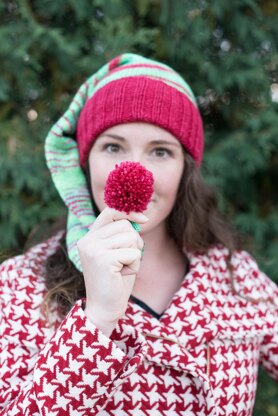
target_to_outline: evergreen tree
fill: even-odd
[[[57,0],[1,0],[0,5],[0,117],[1,121],[0,140],[0,236],[0,250],[9,254],[23,249],[27,237],[37,224],[46,224],[39,229],[46,229],[58,217],[67,214],[52,184],[44,161],[43,142],[50,127],[65,110],[77,88],[84,80],[109,59],[123,52],[141,53],[171,65],[188,81],[197,97],[205,124],[206,150],[202,170],[207,181],[218,189],[220,209],[248,239],[250,250],[266,273],[274,279],[278,268],[278,213],[277,208],[278,152],[277,94],[277,83],[278,4],[276,0],[195,0]],[[278,415],[278,398],[277,387],[266,375],[261,375],[255,415]],[[274,100],[271,99],[271,84]]]

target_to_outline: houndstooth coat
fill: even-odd
[[[233,286],[226,265],[227,250],[220,246],[210,249],[207,254],[189,254],[190,268],[180,288],[159,320],[130,300],[125,316],[120,320],[110,340],[85,317],[82,300],[78,301],[61,323],[52,328],[41,316],[40,307],[45,291],[42,269],[45,258],[56,250],[60,234],[53,238],[29,250],[26,254],[13,258],[3,263],[0,270],[0,317],[1,321],[0,346],[0,416],[30,415],[61,416],[118,415],[149,416],[193,416],[197,415],[250,416],[252,412],[255,396],[259,362],[278,381],[278,287],[260,271],[251,256],[245,251],[233,254],[234,280]]]

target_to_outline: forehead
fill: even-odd
[[[141,122],[132,122],[128,123],[119,124],[108,129],[101,133],[100,137],[104,137],[107,135],[114,135],[122,137],[127,140],[135,140],[139,139],[144,141],[161,140],[174,144],[180,143],[171,133],[164,129],[158,126],[149,123]]]

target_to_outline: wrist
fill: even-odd
[[[117,320],[113,320],[107,319],[102,315],[97,313],[95,310],[91,311],[85,304],[84,307],[84,312],[86,316],[89,320],[92,323],[109,338],[110,338],[111,335],[117,324]]]

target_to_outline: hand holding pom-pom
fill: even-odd
[[[142,213],[146,208],[152,197],[154,180],[152,173],[138,163],[132,162],[122,162],[109,174],[106,184],[104,194],[105,201],[108,206],[99,215],[88,233],[78,241],[78,249],[83,271],[86,290],[86,299],[85,314],[93,324],[109,337],[113,331],[119,318],[125,313],[130,296],[132,292],[137,274],[139,270],[144,249],[144,242],[142,238],[136,231],[140,231],[139,224],[147,222],[148,218]],[[124,220],[120,230],[116,221]],[[130,229],[127,218],[135,230]]]
[[[154,181],[152,173],[139,163],[137,162],[131,162],[127,161],[116,165],[115,169],[111,171],[107,179],[104,194],[105,203],[111,208],[115,208],[119,211],[122,211],[128,214],[132,211],[137,212],[142,212],[147,209],[147,207],[153,193],[153,185]],[[140,229],[138,225],[134,223],[131,223],[138,232]]]

